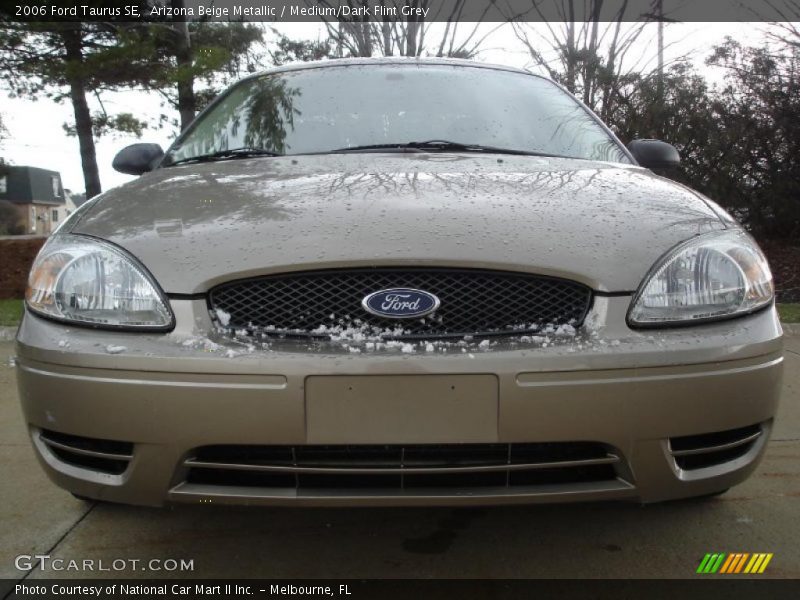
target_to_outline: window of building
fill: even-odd
[[[4,175],[0,177],[0,194],[3,194],[7,193],[7,176]]]
[[[59,218],[59,214],[57,209],[53,209],[52,212],[52,220],[53,222],[57,222]]]

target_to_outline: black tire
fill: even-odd
[[[713,499],[724,494],[729,491],[730,488],[724,488],[724,489],[706,494],[695,497],[690,499],[691,500],[700,501],[704,501]]]
[[[98,500],[90,498],[71,492],[71,495],[75,498],[84,502],[89,503],[94,503],[98,502]]]
[[[727,488],[717,491],[701,495],[659,501],[654,503],[642,503],[641,506],[645,507],[650,506],[654,506],[666,504],[683,503],[699,503],[711,501],[715,498],[726,493],[731,488]]]

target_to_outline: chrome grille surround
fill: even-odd
[[[231,316],[226,326],[230,330],[247,330],[272,336],[328,339],[325,328],[356,326],[370,328],[369,333],[392,339],[442,339],[469,336],[515,335],[540,331],[546,326],[567,324],[580,327],[592,303],[592,291],[588,286],[572,281],[527,273],[473,269],[398,267],[293,272],[230,282],[214,287],[208,295],[210,313],[220,326],[217,310]],[[417,319],[391,319],[369,314],[361,306],[363,298],[376,291],[394,288],[409,288],[423,290],[439,297],[441,305],[435,314]]]

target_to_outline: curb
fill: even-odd
[[[0,326],[0,341],[12,341],[15,339],[17,331],[17,327],[15,326],[10,327]]]
[[[800,335],[800,323],[782,323],[782,328],[783,326],[784,333],[791,335]]]

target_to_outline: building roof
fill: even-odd
[[[4,185],[0,185],[0,200],[6,200],[18,204],[42,204],[61,205],[65,204],[65,196],[59,172],[30,166],[11,166],[5,165],[0,170],[0,180],[5,180]]]

